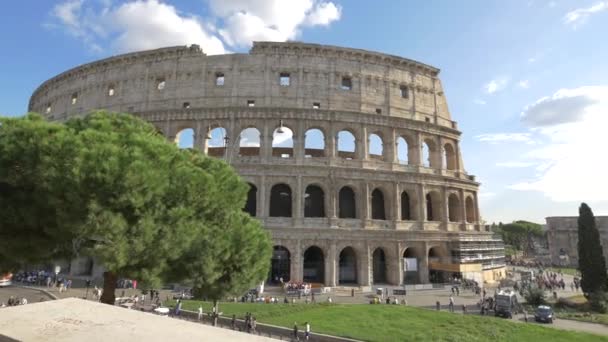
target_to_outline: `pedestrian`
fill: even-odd
[[[315,296],[314,292],[311,292],[311,303],[315,303]]]
[[[455,290],[456,288],[456,295],[459,296],[459,289],[456,285]]]
[[[436,310],[439,311],[440,311],[441,306],[439,301],[436,301]]]
[[[309,340],[311,332],[310,324],[307,321],[305,324],[305,339],[308,340]]]
[[[351,297],[354,297],[354,294],[355,292],[353,287],[351,290]]]
[[[451,295],[450,294],[449,301],[449,310],[450,312],[454,312],[454,297]]]
[[[523,313],[524,319],[527,324],[528,321],[528,317],[527,312],[524,308]]]
[[[201,304],[198,309],[198,320],[201,321],[203,317],[203,308]]]
[[[175,315],[178,316],[180,315],[180,311],[181,311],[182,304],[181,300],[178,299],[177,302],[175,309]]]
[[[231,322],[231,326],[234,331],[236,327],[236,316],[237,315],[233,314]]]
[[[467,313],[467,309],[465,304],[463,304],[462,307],[462,313],[465,314]]]
[[[293,332],[293,336],[294,340],[299,341],[298,330],[297,322],[294,322]]]
[[[251,326],[252,328],[250,329],[253,331],[251,332],[255,334],[257,326],[257,321],[255,317],[254,316],[252,322]]]

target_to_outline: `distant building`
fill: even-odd
[[[552,265],[571,266],[578,267],[578,216],[546,217],[547,227],[547,236],[551,258]],[[608,216],[596,216],[596,225],[600,233],[600,241],[603,248],[604,257],[608,257]]]

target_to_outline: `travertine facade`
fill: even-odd
[[[479,185],[464,169],[459,146],[460,133],[450,115],[436,68],[403,58],[369,51],[301,43],[256,42],[249,54],[206,56],[198,46],[168,48],[121,55],[77,67],[46,81],[33,93],[29,108],[54,120],[62,120],[98,109],[132,113],[152,123],[170,140],[178,140],[191,131],[194,148],[227,160],[252,186],[246,209],[260,219],[271,233],[276,244],[270,280],[304,280],[329,285],[387,283],[396,285],[440,281],[453,272],[468,272],[473,264],[480,264],[478,278],[492,279],[504,272],[504,249],[502,243],[484,230],[479,218],[477,193]],[[224,143],[219,146],[210,144],[211,133],[220,127]],[[293,132],[293,145],[276,143],[285,132]],[[241,133],[247,129],[259,137],[259,145]],[[354,139],[354,150],[340,140]],[[405,258],[409,258],[408,266],[417,270],[404,272]]]
[[[547,229],[547,236],[551,258],[552,265],[569,266],[578,267],[578,216],[572,216],[568,217],[563,216],[559,217],[546,217]],[[608,216],[596,216],[596,226],[600,234],[601,244],[603,248],[604,257],[608,259]]]

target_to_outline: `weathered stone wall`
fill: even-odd
[[[556,265],[571,266],[578,267],[578,216],[572,216],[570,217],[546,217],[547,231],[547,236],[552,263]],[[600,233],[601,244],[603,248],[604,257],[608,259],[608,216],[596,216],[596,226]]]

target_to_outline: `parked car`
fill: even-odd
[[[554,313],[551,307],[544,305],[540,305],[537,309],[534,316],[535,316],[535,321],[538,322],[542,322],[553,323],[554,315]]]

